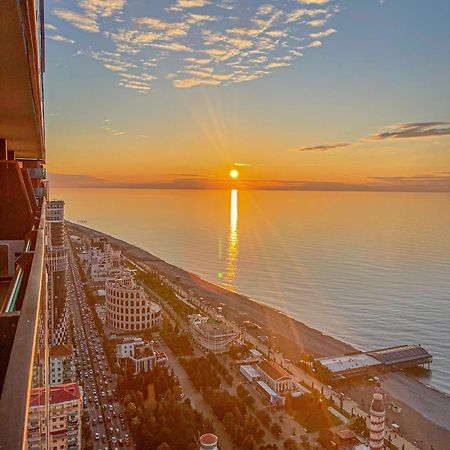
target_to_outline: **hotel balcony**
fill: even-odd
[[[40,0],[2,0],[0,18],[0,419],[2,426],[0,437],[0,448],[11,450],[24,448],[27,431],[28,404],[33,372],[33,364],[41,354],[40,345],[46,345],[45,325],[46,321],[46,295],[44,257],[45,198],[46,188],[44,163],[45,159],[42,86],[43,62],[43,7]]]

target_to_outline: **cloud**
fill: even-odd
[[[329,144],[321,145],[310,147],[304,147],[299,149],[298,151],[303,152],[312,151],[321,152],[350,146],[353,144],[346,142],[339,142],[341,143]]]
[[[59,42],[63,42],[71,44],[74,44],[75,41],[61,35],[51,35],[46,37],[48,37],[48,39]]]
[[[417,122],[413,123],[400,123],[389,126],[387,131],[384,131],[370,137],[375,140],[396,139],[430,138],[450,136],[450,122]]]
[[[85,55],[99,61],[105,69],[116,73],[119,86],[141,93],[149,92],[157,76],[164,82],[170,81],[175,88],[183,88],[205,85],[214,86],[253,81],[292,64],[305,54],[324,44],[322,39],[335,32],[334,27],[312,33],[311,27],[319,27],[332,19],[338,12],[337,0],[331,6],[324,1],[279,0],[275,3],[250,2],[242,9],[238,0],[222,0],[218,3],[208,0],[170,0],[171,6],[161,5],[167,2],[152,2],[152,16],[140,15],[134,10],[132,16],[126,0],[76,0],[73,10],[59,8],[54,10],[55,16],[70,23],[82,31],[99,33],[96,39],[77,39],[77,45],[86,42],[86,47],[77,49],[76,55]],[[204,71],[205,65],[212,70]]]
[[[310,33],[310,37],[315,38],[322,38],[327,37],[337,32],[338,31],[333,28],[330,28],[326,30],[320,32]]]
[[[308,48],[317,47],[321,46],[322,44],[322,42],[317,40],[312,42],[308,45]]]
[[[178,0],[177,4],[174,6],[178,6],[182,8],[190,8],[201,7],[206,6],[210,2],[206,0]]]
[[[286,67],[290,65],[289,63],[278,62],[274,62],[269,64],[265,67],[268,69],[283,67]]]
[[[82,30],[90,32],[99,32],[100,29],[96,21],[95,17],[90,16],[78,13],[74,11],[63,9],[53,9],[53,14],[59,18],[67,21],[76,27]]]
[[[312,20],[306,23],[310,26],[315,27],[319,27],[324,25],[327,23],[327,19],[326,18],[324,19],[318,19]]]
[[[318,5],[322,5],[327,3],[331,0],[298,0],[299,3],[307,5],[313,5],[311,4]]]
[[[50,23],[45,23],[45,29],[47,30],[51,30],[53,31],[57,29],[58,28],[54,25]]]
[[[115,13],[122,10],[125,6],[127,0],[82,0],[77,4],[89,14],[94,16],[98,16],[107,17],[111,16]]]

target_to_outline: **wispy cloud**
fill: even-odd
[[[76,54],[89,56],[99,61],[106,69],[117,73],[119,86],[141,93],[148,93],[156,79],[168,80],[177,88],[187,88],[201,85],[212,86],[246,82],[263,77],[276,70],[290,66],[310,51],[324,44],[324,39],[337,31],[333,28],[312,32],[311,27],[318,28],[330,21],[339,11],[337,0],[331,4],[322,0],[280,0],[275,4],[267,3],[248,5],[243,13],[236,0],[166,0],[152,6],[152,16],[130,14],[126,0],[78,0],[72,9],[57,8],[52,12],[57,18],[67,21],[80,30],[98,34],[99,38],[92,41],[88,47],[79,49]],[[84,38],[75,42],[87,42]]]
[[[74,44],[75,41],[64,36],[55,34],[57,35],[51,35],[47,36],[47,38],[54,41],[67,43],[72,44]]]
[[[401,123],[392,125],[386,128],[388,129],[372,136],[370,137],[375,140],[394,139],[430,138],[450,136],[450,122],[416,122],[414,123]]]
[[[99,26],[96,21],[95,17],[90,16],[70,10],[64,9],[56,9],[52,11],[54,15],[59,18],[67,21],[77,28],[78,28],[84,31],[93,32],[99,32],[100,30]]]
[[[319,146],[305,147],[301,148],[297,151],[306,152],[311,151],[320,152],[347,147],[352,145],[351,143],[347,142],[341,142],[332,144],[317,145]]]

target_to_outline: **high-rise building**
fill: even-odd
[[[0,420],[2,427],[0,434],[0,448],[11,450],[24,449],[25,443],[28,406],[34,363],[45,363],[38,360],[47,356],[46,347],[48,343],[45,259],[46,175],[44,168],[45,158],[43,107],[43,74],[44,70],[43,33],[44,16],[42,0],[2,0],[0,9],[0,227]],[[48,377],[44,377],[38,382],[44,386]]]
[[[50,337],[52,344],[58,345],[66,341],[67,335],[67,318],[68,320],[66,301],[66,284],[68,263],[65,234],[64,217],[64,202],[61,200],[52,200],[47,203],[46,261],[48,281],[48,301],[49,305]]]
[[[385,423],[386,415],[383,399],[383,395],[381,392],[380,385],[378,384],[373,397],[370,407],[370,422],[369,426],[370,436],[369,444],[370,450],[384,450]]]
[[[40,450],[61,449],[74,450],[81,449],[81,413],[82,397],[79,385],[75,383],[69,384],[61,384],[50,388],[49,392],[44,388],[36,388],[31,390],[29,407],[27,437],[27,450]]]

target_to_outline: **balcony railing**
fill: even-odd
[[[23,449],[26,437],[30,388],[32,383],[33,366],[38,334],[38,325],[40,317],[45,319],[46,309],[45,280],[44,251],[45,247],[45,202],[40,213],[39,221],[33,232],[34,236],[26,246],[26,250],[17,261],[17,268],[12,281],[0,314],[0,348],[2,361],[7,361],[3,370],[0,403],[0,421],[2,428],[0,435],[0,449],[16,450]]]

